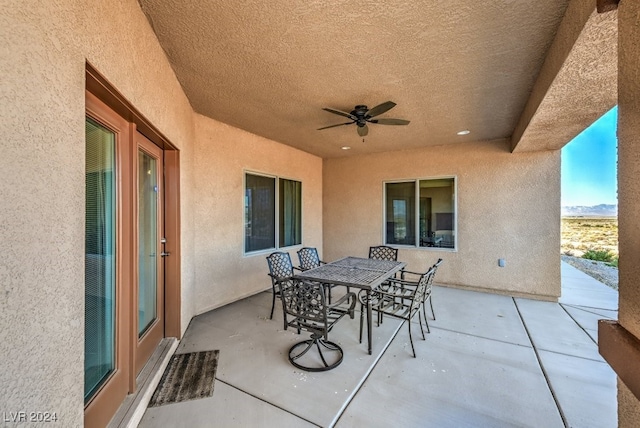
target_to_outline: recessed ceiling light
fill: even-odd
[[[344,146],[340,148],[343,150],[349,150],[352,148],[349,146]]]
[[[464,130],[457,132],[457,135],[463,136],[461,135],[466,135],[470,134],[470,131],[468,130]]]

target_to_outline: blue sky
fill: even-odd
[[[617,204],[617,139],[616,134],[617,106],[608,112],[577,136],[562,149],[561,184],[561,206],[589,206],[601,204]]]

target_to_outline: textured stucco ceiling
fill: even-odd
[[[461,142],[510,138],[522,114],[565,12],[569,0],[496,0],[488,1],[466,0],[407,1],[283,0],[260,1],[188,0],[178,2],[163,0],[140,0],[141,6],[158,37],[195,111],[225,123],[326,158]],[[411,120],[408,126],[371,125],[364,144],[354,124],[318,131],[320,127],[345,122],[344,118],[321,110],[327,107],[349,112],[357,104],[373,106],[388,100],[394,101],[398,106],[381,116]],[[456,132],[465,129],[472,131],[468,136],[457,136]],[[352,146],[349,152],[341,150],[341,146]]]

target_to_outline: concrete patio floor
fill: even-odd
[[[368,355],[365,342],[358,343],[359,319],[343,318],[330,334],[330,339],[343,347],[345,354],[343,364],[327,373],[309,373],[296,369],[287,360],[288,348],[303,338],[291,329],[284,331],[279,301],[272,321],[268,319],[271,302],[270,293],[265,292],[195,317],[178,346],[177,353],[216,349],[221,350],[213,397],[146,409],[139,427],[223,427],[236,426],[259,427],[363,427],[617,427],[616,375],[597,352],[597,319],[617,319],[617,292],[562,262],[562,296],[559,303],[544,302],[435,286],[433,295],[436,320],[430,320],[431,331],[423,341],[415,318],[413,330],[417,358],[412,357],[406,325],[389,318],[373,330],[373,355]]]

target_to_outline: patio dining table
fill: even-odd
[[[371,291],[373,290],[407,265],[403,262],[379,260],[365,258],[351,257],[346,257],[294,275],[296,278],[356,288],[365,290],[367,297],[367,301],[369,301]],[[367,305],[368,351],[371,356],[372,353],[372,313],[370,305]]]

